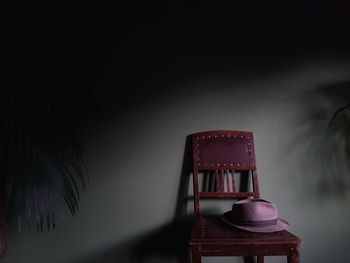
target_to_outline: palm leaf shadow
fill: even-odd
[[[317,87],[313,91],[303,95],[302,101],[303,113],[302,117],[298,119],[294,125],[298,127],[302,127],[302,131],[293,138],[286,149],[287,155],[293,153],[303,157],[298,165],[302,168],[301,173],[303,176],[303,187],[307,186],[307,194],[319,198],[326,198],[330,195],[337,196],[342,196],[350,190],[350,112],[349,108],[350,96],[348,90],[350,86],[350,81],[339,82]]]

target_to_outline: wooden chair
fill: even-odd
[[[200,214],[200,199],[205,198],[259,198],[259,190],[258,177],[256,168],[253,135],[253,132],[233,131],[210,131],[192,134],[193,164],[194,208],[195,216],[190,244],[193,263],[201,263],[201,256],[241,256],[246,257],[257,256],[258,263],[264,263],[264,256],[275,256],[282,255],[286,256],[289,263],[300,263],[300,248],[301,240],[297,237],[287,231],[282,231],[271,233],[254,233],[236,229],[223,222],[220,215],[205,216]],[[237,172],[241,173],[241,180],[248,179],[249,175],[252,179],[252,191],[248,192],[247,190],[243,192],[237,187],[236,182]]]

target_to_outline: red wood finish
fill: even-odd
[[[300,263],[300,245],[302,241],[297,237],[287,231],[283,231],[271,233],[253,233],[236,229],[223,222],[220,215],[216,215],[203,217],[200,213],[200,199],[205,198],[258,198],[260,194],[259,190],[258,175],[256,169],[253,135],[252,132],[233,131],[211,131],[198,133],[192,135],[193,150],[193,178],[195,219],[193,225],[192,236],[190,242],[193,263],[201,263],[201,256],[257,256],[259,263],[264,263],[264,256],[286,256],[289,263]],[[242,192],[236,187],[235,172],[246,171],[245,176],[250,175],[252,180],[252,192]],[[201,188],[199,183],[200,173],[203,177],[203,183]]]
[[[229,198],[246,197],[257,197],[257,194],[252,192],[200,192],[199,194],[200,198]]]
[[[257,263],[264,263],[264,257],[262,256],[257,256]]]
[[[200,198],[226,198],[259,197],[259,188],[256,169],[253,133],[246,131],[209,131],[192,134],[193,168],[194,206],[196,216],[200,214],[199,204]],[[235,171],[251,171],[253,189],[252,192],[237,192],[235,184]],[[199,172],[214,172],[214,177],[215,191],[199,192]]]

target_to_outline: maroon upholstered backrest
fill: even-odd
[[[196,133],[192,134],[193,163],[194,197],[195,214],[199,215],[199,198],[242,197],[259,197],[259,190],[255,159],[253,132],[226,130],[224,131],[209,131]],[[237,191],[236,182],[236,175],[237,171],[243,172],[245,176],[252,175],[253,192],[243,192]],[[205,187],[204,191],[199,191],[199,172],[203,174],[203,178],[204,184],[212,184]]]
[[[211,131],[209,132],[202,132],[193,134],[194,165],[200,170],[213,169],[225,169],[229,168],[242,169],[255,169],[255,158],[254,151],[253,134],[252,132],[236,131]]]

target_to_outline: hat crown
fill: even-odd
[[[288,229],[289,223],[279,218],[276,206],[272,203],[262,199],[246,199],[234,203],[231,210],[227,212],[223,215],[223,220],[227,223],[239,229],[248,231],[253,232],[259,232],[264,233],[280,231]]]
[[[247,199],[241,201],[235,202],[232,207],[232,211],[235,218],[240,221],[244,222],[261,221],[274,220],[278,218],[278,214],[277,209],[275,205],[265,200],[261,199]]]

